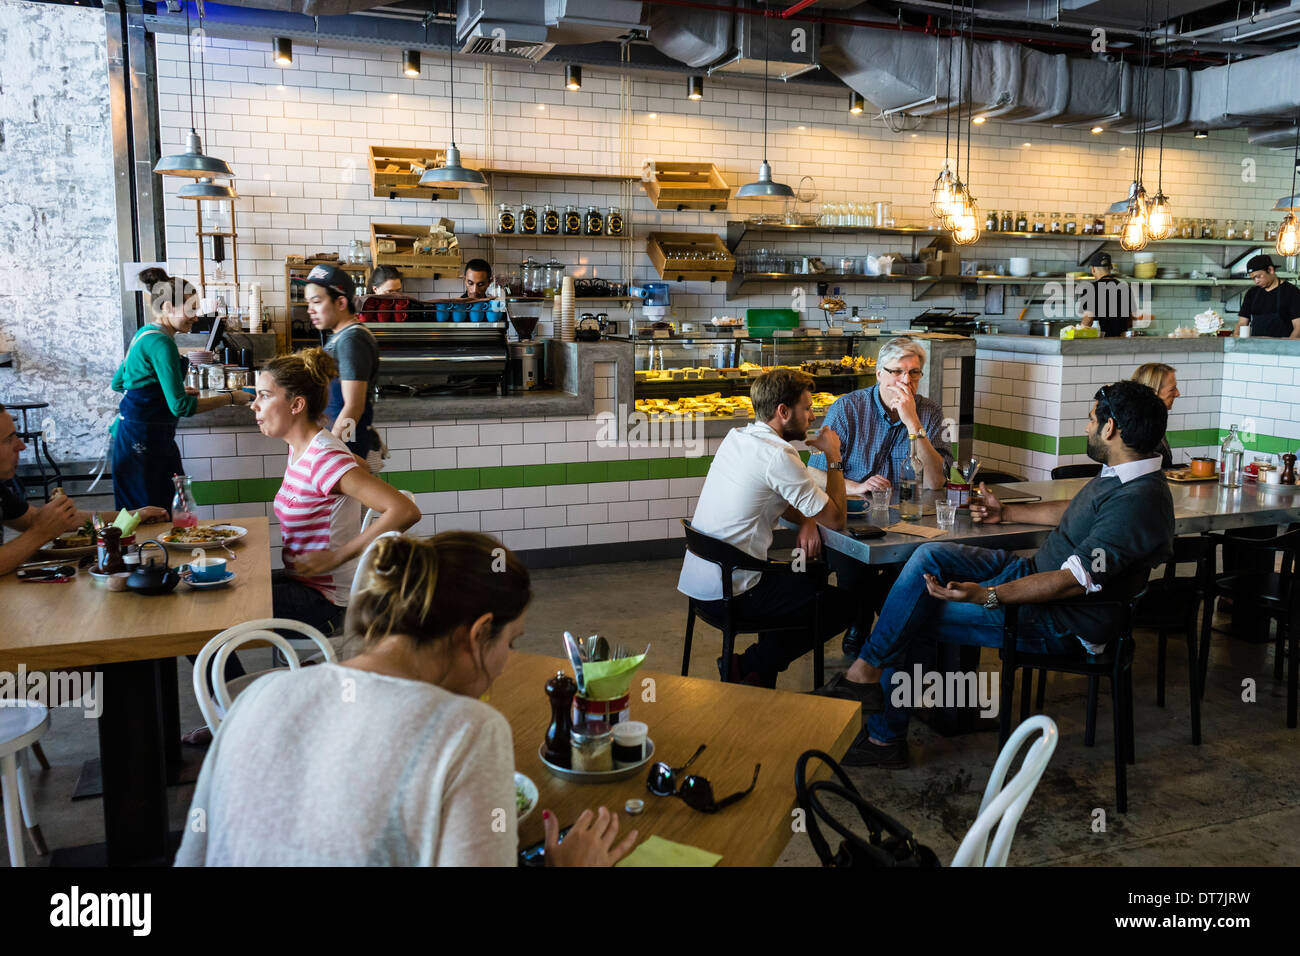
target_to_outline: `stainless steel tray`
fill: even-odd
[[[647,755],[642,761],[632,766],[609,771],[576,771],[555,765],[546,760],[544,753],[544,745],[539,746],[538,756],[546,769],[554,775],[571,782],[583,784],[602,784],[622,781],[633,777],[653,759],[655,749],[653,740],[647,737]]]

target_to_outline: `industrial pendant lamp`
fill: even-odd
[[[957,213],[952,217],[951,237],[957,245],[969,245],[978,240],[981,230],[979,211],[976,199],[969,191],[971,151],[971,134],[970,127],[973,123],[973,70],[963,71],[966,46],[963,42],[958,77],[959,102],[957,122],[958,154],[960,164],[960,138],[963,125],[961,121],[961,88],[962,72],[968,72],[965,98],[972,122],[967,126],[966,161],[966,172],[967,184],[963,185],[958,177],[956,185],[960,190]],[[971,32],[970,44],[973,52],[973,31],[974,9],[972,4],[968,21]]]
[[[1173,217],[1168,199],[1163,192],[1163,144],[1165,125],[1165,111],[1166,105],[1165,94],[1167,82],[1169,38],[1169,4],[1167,0],[1165,25],[1164,60],[1162,65],[1161,104],[1161,128],[1159,141],[1157,194],[1148,202],[1145,230],[1149,239],[1158,241],[1168,238],[1173,228]]]
[[[570,91],[579,91],[582,87],[582,71],[580,65],[568,65],[565,69],[565,88]]]
[[[404,52],[403,59],[403,72],[407,77],[414,78],[420,76],[421,70],[421,56],[420,51],[413,49],[409,49]]]
[[[794,191],[786,184],[774,182],[771,175],[771,168],[766,157],[768,106],[768,26],[766,16],[764,22],[764,70],[763,143],[764,157],[760,166],[758,179],[754,182],[743,185],[736,191],[736,197],[765,200],[790,199],[794,197]]]
[[[180,198],[203,201],[204,200],[212,200],[235,199],[238,195],[233,185],[215,183],[211,178],[203,177],[192,183],[185,184],[178,189],[177,194]]]
[[[273,42],[274,50],[274,62],[281,67],[287,67],[292,66],[293,62],[292,43],[291,39],[286,37],[276,37]]]
[[[704,77],[701,75],[693,75],[688,77],[688,90],[687,97],[691,100],[698,101],[703,98],[704,82]]]
[[[851,89],[850,94],[850,101],[849,112],[854,115],[858,115],[864,112],[865,102],[863,95]]]
[[[449,67],[451,98],[450,116],[451,122],[451,141],[445,157],[445,165],[428,169],[420,178],[419,186],[427,187],[483,189],[487,184],[484,175],[479,171],[462,167],[460,159],[460,152],[455,143],[455,105],[454,80],[455,21],[452,25],[453,36],[449,49]]]
[[[1298,198],[1296,192],[1296,164],[1300,162],[1300,114],[1296,119],[1296,137],[1293,155],[1293,170],[1291,194],[1278,200],[1274,210],[1286,210],[1287,214],[1279,225],[1275,248],[1279,255],[1289,257],[1297,255],[1300,251],[1300,222],[1294,214]]]
[[[944,164],[932,187],[931,211],[940,221],[943,228],[951,230],[954,219],[960,210],[963,191],[960,187],[959,179],[954,176],[948,149],[951,127],[951,110],[945,112],[945,125]],[[955,21],[955,7],[950,3],[950,26],[949,49],[947,78],[948,82],[948,99],[951,99],[953,58],[952,53],[952,28]],[[939,46],[936,38],[935,75],[939,76]]]
[[[202,149],[202,143],[197,131],[193,100],[192,57],[189,7],[187,3],[186,12],[187,69],[191,120],[191,127],[186,139],[185,152],[162,157],[153,168],[153,172],[158,174],[194,178],[233,177],[234,173],[228,163],[223,160],[205,155]]]

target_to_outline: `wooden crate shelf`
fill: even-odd
[[[458,199],[460,191],[455,188],[423,187],[419,185],[420,174],[410,171],[409,166],[413,161],[429,167],[430,162],[437,167],[445,164],[445,150],[440,148],[392,147],[371,145],[369,149],[369,164],[373,195],[382,199],[412,198],[431,200]],[[398,166],[397,172],[386,170],[389,165]]]
[[[714,164],[705,162],[655,162],[650,172],[650,178],[642,181],[645,191],[657,209],[681,211],[690,209],[711,211],[726,210],[730,199],[730,186]]]
[[[413,252],[416,239],[429,235],[427,226],[379,223],[371,222],[371,244],[372,262],[374,266],[387,265],[397,267],[406,275],[414,277],[440,277],[458,274],[461,269],[461,256],[459,251],[454,255],[437,256]],[[379,240],[394,240],[397,251],[390,253],[380,253]]]
[[[671,281],[705,281],[730,280],[737,264],[720,235],[707,233],[670,232],[653,232],[648,235],[647,252],[660,278]],[[689,258],[694,254],[712,255],[710,259]]]

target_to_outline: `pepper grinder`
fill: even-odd
[[[567,769],[571,767],[571,744],[570,740],[572,700],[578,689],[576,682],[562,671],[557,671],[556,675],[548,680],[545,686],[545,691],[550,700],[552,718],[544,739],[544,756],[547,761],[557,766]]]
[[[1280,484],[1293,485],[1297,483],[1296,469],[1295,469],[1297,457],[1295,454],[1289,453],[1282,455],[1284,467],[1280,480]]]

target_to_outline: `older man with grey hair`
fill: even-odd
[[[879,351],[876,367],[877,384],[842,396],[830,409],[823,424],[840,435],[846,494],[868,494],[874,490],[892,490],[899,482],[903,463],[909,453],[909,437],[914,435],[917,454],[923,465],[922,481],[925,489],[943,488],[954,457],[944,435],[942,408],[938,403],[917,394],[926,359],[925,349],[912,338],[901,336],[889,340]],[[868,567],[855,560],[832,553],[827,562],[836,572],[840,587],[847,587],[864,596],[862,616],[844,638],[844,652],[856,656],[898,568]],[[828,466],[823,455],[814,453],[807,464],[815,477],[823,476]]]

